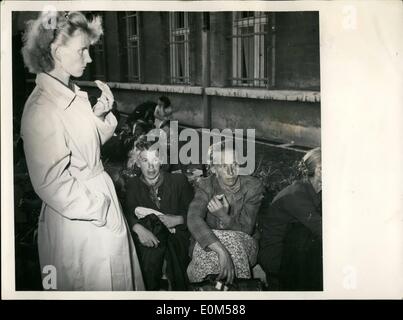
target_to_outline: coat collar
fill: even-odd
[[[56,105],[62,109],[62,110],[66,110],[72,103],[76,98],[78,96],[88,99],[87,93],[80,90],[78,86],[74,84],[74,90],[72,90],[60,81],[45,73],[39,73],[36,78],[36,83],[39,88],[51,96],[56,101]]]
[[[235,193],[233,195],[234,199],[239,200],[243,199],[244,195],[246,194],[247,190],[245,190],[245,186],[243,183],[243,177],[241,176],[239,176],[239,180],[240,186],[239,190]],[[212,175],[212,180],[213,194],[221,194],[225,193],[225,191],[220,185],[218,181],[218,178],[214,175]]]

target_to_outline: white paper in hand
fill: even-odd
[[[145,217],[150,214],[154,214],[157,216],[159,216],[164,215],[164,214],[156,210],[150,208],[144,207],[138,207],[135,209],[135,213],[138,219],[144,218]],[[169,228],[168,230],[172,233],[174,233],[176,232],[175,228]]]

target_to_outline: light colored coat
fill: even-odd
[[[57,290],[144,290],[144,285],[135,248],[118,200],[112,180],[104,170],[100,157],[100,145],[104,143],[112,136],[117,124],[116,118],[110,112],[103,121],[94,115],[86,93],[82,91],[76,86],[74,92],[62,83],[45,73],[37,74],[36,86],[26,103],[21,124],[21,132],[30,178],[36,192],[43,201],[38,227],[38,244],[41,269],[48,265],[54,266],[57,273]]]

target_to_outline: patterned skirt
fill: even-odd
[[[235,274],[236,278],[251,279],[251,267],[256,263],[257,255],[257,245],[256,240],[247,234],[241,231],[219,230],[213,230],[214,233],[220,241],[230,253],[235,269]],[[206,251],[196,242],[193,252],[191,261],[188,267],[187,271],[190,282],[200,282],[204,280],[207,275],[220,273],[220,268],[218,256],[213,250]]]

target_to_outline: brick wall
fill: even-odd
[[[310,146],[320,145],[320,102],[311,103],[292,101],[280,101],[210,96],[209,101],[211,112],[212,126],[220,129],[227,128],[255,128],[257,137],[270,140],[275,139]],[[276,12],[276,84],[279,89],[309,89],[318,90],[320,86],[319,47],[319,20],[318,13],[310,12]],[[142,73],[144,83],[167,84],[169,79],[169,55],[168,14],[164,12],[143,12],[141,20],[142,32]],[[224,87],[229,85],[228,80],[231,75],[232,54],[231,35],[231,12],[226,12],[210,13],[210,64],[211,86]],[[203,96],[190,94],[168,93],[173,105],[178,111],[176,117],[182,124],[199,127],[203,126]],[[107,44],[109,81],[121,82],[120,73],[118,31],[114,13],[108,13],[105,22],[105,28]],[[190,27],[193,33],[191,39],[191,73],[193,85],[201,85],[202,67],[201,63],[202,51],[201,39],[202,31],[202,13],[190,13]],[[165,93],[157,92],[114,89],[115,97],[121,112],[131,112],[141,103],[148,100],[155,101]],[[33,16],[22,14],[13,21],[16,29],[20,29],[27,17]]]

